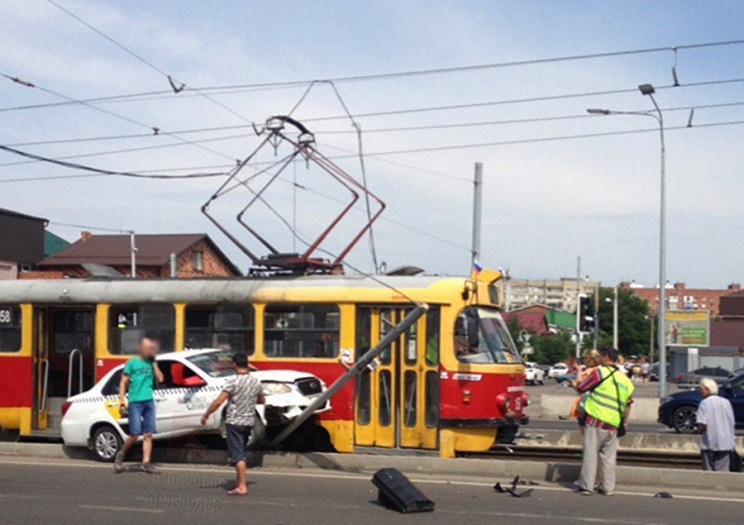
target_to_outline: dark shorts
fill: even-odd
[[[252,433],[252,426],[245,426],[226,424],[227,440],[227,444],[231,461],[236,464],[241,461],[246,461],[246,449]]]
[[[135,402],[130,403],[128,407],[129,435],[134,436],[138,436],[144,434],[152,434],[156,432],[155,402],[152,399],[151,401]]]

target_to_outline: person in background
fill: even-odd
[[[577,366],[575,377],[569,379],[574,379],[577,383],[581,383],[591,375],[601,364],[601,354],[595,349],[585,351],[583,358],[584,370]],[[576,398],[572,406],[571,417],[577,419],[582,435],[584,433],[586,421],[586,415],[584,407],[589,394],[585,393]]]
[[[119,388],[119,399],[122,418],[126,414],[129,424],[129,436],[115,457],[114,466],[116,472],[121,472],[125,469],[123,464],[127,453],[136,442],[141,435],[143,438],[143,459],[141,470],[149,474],[155,473],[155,469],[151,463],[152,443],[152,437],[156,430],[155,402],[153,392],[156,378],[158,382],[163,382],[163,375],[156,362],[156,358],[159,348],[157,341],[143,337],[138,348],[138,356],[131,359],[127,362],[123,371]]]
[[[648,384],[650,377],[651,365],[646,358],[643,358],[641,362],[641,372],[643,384]]]
[[[703,469],[709,471],[726,472],[730,471],[730,456],[735,447],[735,421],[731,403],[726,399],[718,396],[718,386],[712,379],[704,378],[699,382],[699,390],[703,398],[698,408],[696,416],[697,424],[697,431],[701,436],[701,450]]]
[[[229,401],[225,418],[227,434],[227,443],[231,460],[235,465],[237,476],[237,484],[233,490],[228,491],[228,495],[244,495],[248,494],[247,487],[246,473],[247,465],[246,450],[256,419],[256,404],[265,404],[265,398],[260,380],[255,376],[250,374],[248,359],[246,353],[234,353],[233,358],[233,366],[237,374],[228,378],[220,395],[209,407],[201,419],[201,424],[206,425],[210,416],[219,409],[222,404]]]
[[[573,381],[572,385],[581,394],[588,393],[584,408],[586,415],[586,423],[584,435],[582,465],[578,493],[589,496],[597,489],[602,495],[611,496],[614,490],[618,436],[618,430],[622,428],[624,433],[629,415],[634,385],[616,364],[618,357],[618,351],[612,347],[601,351],[601,365],[581,382]],[[601,474],[598,481],[598,469]]]

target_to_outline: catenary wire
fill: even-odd
[[[637,54],[645,54],[728,46],[744,44],[744,40],[737,40],[717,41],[703,43],[645,48],[608,52],[516,61],[509,61],[476,65],[382,73],[378,74],[346,76],[327,78],[337,83],[400,78],[423,75],[446,74],[509,67],[554,63],[566,61],[574,61],[632,55]],[[192,88],[203,93],[221,94],[226,91],[238,93],[242,90],[268,90],[292,87],[303,88],[313,80],[294,80],[290,81],[213,86],[204,86]],[[146,92],[90,98],[80,101],[91,103],[95,102],[118,101],[156,95],[172,94],[172,90],[156,90]],[[0,112],[7,111],[35,109],[68,104],[73,102],[56,102],[53,103],[0,108]]]
[[[570,114],[542,117],[445,123],[443,124],[427,124],[412,126],[399,126],[376,128],[364,128],[364,134],[433,130],[458,128],[481,127],[572,120],[592,118],[594,116],[584,114],[578,115]],[[31,141],[5,144],[8,146],[17,147],[81,143],[104,141],[124,140],[154,137],[153,133],[140,133],[138,134],[130,134],[108,135],[61,139],[54,139],[39,141]],[[727,107],[744,106],[744,101],[729,102],[709,104],[662,107],[661,110],[665,112],[673,112],[721,108]],[[241,129],[252,129],[252,126],[240,124],[221,126],[173,130],[169,132],[180,135],[206,133]],[[321,129],[312,131],[316,135],[353,134],[355,130],[325,130]],[[645,110],[637,109],[632,109],[628,112],[640,112]],[[418,169],[412,166],[406,166],[415,169]]]
[[[487,147],[503,146],[572,140],[647,133],[651,132],[658,133],[658,128],[637,129],[581,134],[540,137],[529,139],[519,139],[506,141],[477,143],[385,151],[366,153],[365,156],[376,160],[387,155],[393,155],[454,150]],[[102,175],[119,175],[130,176],[134,175],[140,178],[174,179],[181,178],[199,178],[223,176],[226,172],[214,173],[198,173],[184,176],[148,175],[142,172],[111,172],[88,167],[77,168],[77,165],[51,159],[45,159],[49,162],[77,169],[86,169],[90,171],[98,172]],[[665,127],[665,131],[672,131],[701,128],[710,128],[740,125],[744,124],[744,120],[731,121],[697,124],[691,127],[683,126]],[[352,158],[357,154],[351,154],[328,157],[333,160]],[[0,183],[7,182],[20,182],[28,179],[1,179]],[[18,151],[0,144],[0,149],[12,152]],[[37,178],[33,180],[44,180],[57,177]],[[187,168],[174,168],[170,171],[183,170]],[[23,152],[17,152],[26,156],[31,156],[31,154]],[[252,166],[259,166],[264,163],[256,163]],[[225,167],[227,166],[216,166],[215,168]],[[209,169],[208,165],[203,169]],[[169,171],[167,169],[157,171]],[[472,182],[466,179],[462,181]]]

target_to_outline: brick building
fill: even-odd
[[[667,285],[667,306],[669,310],[709,310],[713,318],[718,317],[721,299],[725,296],[741,290],[741,286],[737,284],[731,284],[724,289],[687,288],[685,283],[678,282],[673,285]],[[647,288],[632,282],[622,282],[619,287],[631,290],[634,294],[647,301],[653,314],[658,311],[659,301],[659,288]]]
[[[232,277],[242,275],[240,271],[206,234],[156,234],[152,235],[136,235],[134,239],[136,247],[136,277],[147,278],[171,277],[171,254],[176,256],[176,277],[183,278],[216,277]],[[121,277],[131,275],[132,240],[129,235],[93,235],[88,232],[83,232],[81,239],[53,256],[42,261],[37,265],[41,271],[29,274],[27,278],[50,278],[71,277],[84,278],[94,276]]]

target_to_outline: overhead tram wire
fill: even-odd
[[[412,126],[400,126],[376,128],[365,128],[364,133],[368,134],[387,133],[480,127],[546,122],[575,120],[592,118],[592,115],[582,114],[570,114],[553,116],[483,121],[455,122],[440,124],[427,124]],[[21,147],[79,143],[136,139],[157,136],[151,133],[107,135],[12,143],[5,145],[12,147]],[[244,124],[172,130],[169,133],[181,135],[204,133],[242,129],[252,129],[252,125]],[[669,107],[660,108],[665,112],[670,112],[711,109],[740,106],[744,106],[744,101]],[[356,130],[342,130],[320,129],[312,132],[317,135],[355,134]],[[431,171],[404,164],[401,166],[424,171]],[[629,110],[631,112],[639,112],[646,111],[645,109]],[[472,179],[467,181],[472,183]]]
[[[161,75],[168,81],[171,86],[174,93],[178,94],[187,86],[179,81],[178,81],[171,75],[150,61],[141,56],[91,24],[70,10],[64,7],[54,0],[46,0],[51,4],[59,9],[114,45]],[[226,105],[203,92],[197,89],[189,88],[211,102],[246,122],[253,123],[252,121]],[[180,83],[180,87],[175,84]]]
[[[373,159],[390,155],[395,155],[479,148],[484,147],[493,147],[584,139],[658,132],[658,128],[638,129],[545,137],[504,141],[465,144],[373,152],[364,155]],[[146,175],[141,172],[117,172],[87,167],[82,167],[76,164],[48,159],[23,152],[17,153],[32,158],[42,158],[48,162],[76,169],[82,169],[97,172],[101,175],[109,175],[136,176],[140,178],[172,179],[185,178],[199,178],[223,176],[226,172],[214,173],[201,173],[179,176],[169,176],[161,174]],[[697,124],[689,128],[687,125],[664,128],[667,131],[686,130],[700,128],[711,128],[740,125],[744,125],[744,120],[729,121]],[[354,158],[356,154],[327,157],[331,160]],[[0,183],[7,182],[19,182],[19,179],[0,179]],[[58,178],[52,175],[51,177],[38,177],[33,180],[44,180]],[[15,152],[12,148],[0,145],[0,150]],[[252,166],[260,166],[269,163],[257,163]],[[183,170],[187,168],[175,168],[170,171]],[[217,166],[214,168],[223,168],[227,166]]]
[[[195,173],[183,175],[174,175],[152,174],[147,175],[124,171],[118,171],[96,168],[90,166],[58,160],[38,155],[8,147],[0,144],[0,150],[5,151],[28,158],[65,167],[94,173],[104,176],[118,176],[147,179],[184,179],[207,178],[222,176],[226,174],[225,172],[213,173]],[[8,182],[8,180],[0,180],[0,182]]]
[[[336,83],[381,80],[427,75],[446,74],[511,67],[557,63],[562,62],[657,53],[706,48],[731,46],[744,44],[744,39],[646,48],[587,54],[482,64],[476,65],[382,73],[377,74],[334,77],[326,79]],[[206,93],[215,95],[239,93],[243,91],[269,90],[293,87],[303,88],[313,81],[310,79],[300,80],[215,86],[203,86],[191,89],[196,95]],[[168,94],[173,90],[156,90],[146,92],[82,99],[81,102],[94,103],[132,99],[136,102],[138,98],[150,96],[160,96]],[[44,104],[0,108],[0,112],[37,109],[74,103],[69,101]],[[126,52],[144,61],[156,69],[161,74],[166,73],[124,47]],[[122,47],[117,41],[116,46]],[[111,38],[102,34],[106,39]]]
[[[29,88],[36,89],[60,98],[79,104],[88,108],[127,122],[134,125],[148,129],[152,131],[159,129],[158,134],[166,135],[186,144],[190,144],[200,149],[234,161],[234,158],[205,146],[194,143],[175,134],[165,131],[160,131],[159,127],[150,125],[123,115],[98,107],[92,104],[65,95],[31,82],[21,81],[18,77],[14,77],[1,71],[0,75],[14,82]]]
[[[195,141],[190,141],[189,143],[177,142],[173,143],[134,147],[79,154],[68,155],[66,156],[54,157],[54,160],[62,160],[86,158],[111,155],[147,151],[173,148],[215,142],[240,139],[241,138],[246,138],[246,134],[234,135],[202,139]],[[39,162],[39,160],[27,160],[12,162],[0,163],[0,168],[3,167],[29,164]]]

